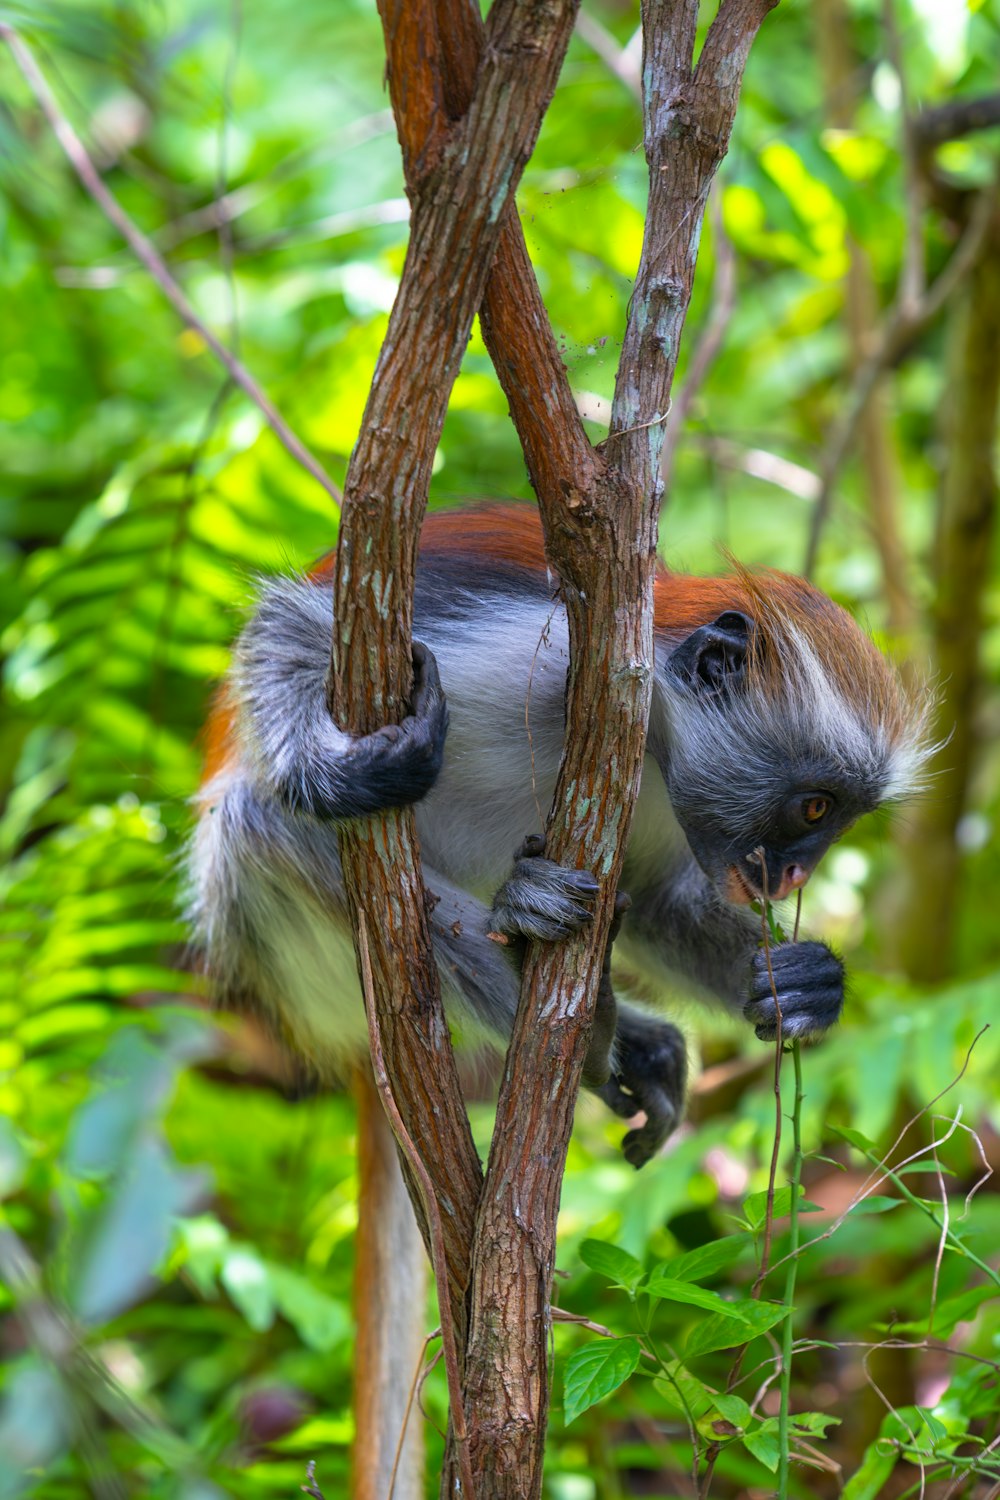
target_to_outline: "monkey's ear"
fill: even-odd
[[[669,670],[695,691],[712,696],[724,697],[744,679],[753,631],[753,623],[749,617],[737,611],[727,611],[711,623],[698,628],[669,657]]]

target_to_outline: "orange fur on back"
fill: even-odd
[[[235,716],[226,686],[221,686],[215,694],[201,737],[204,750],[204,761],[201,780],[202,787],[227,766],[234,754],[234,738]]]
[[[654,580],[654,630],[661,635],[682,636],[732,610],[752,617],[761,635],[749,661],[751,675],[766,694],[776,692],[787,663],[791,635],[804,642],[828,680],[848,703],[867,704],[868,712],[881,721],[892,739],[904,734],[914,708],[897,675],[865,633],[846,612],[802,578],[771,570],[753,572],[735,563],[730,575],[705,577],[674,573],[658,560]],[[546,562],[541,520],[536,506],[524,503],[485,503],[433,513],[424,520],[419,549],[424,558],[467,558],[470,568],[513,567],[544,578],[553,576]],[[205,730],[205,782],[223,768],[233,753],[234,712],[223,688],[216,697]],[[318,584],[331,581],[337,557],[334,549],[316,563],[307,576]]]

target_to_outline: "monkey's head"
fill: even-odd
[[[662,635],[657,677],[664,708],[662,743],[650,742],[663,770],[675,815],[699,864],[725,900],[742,904],[763,896],[779,900],[804,885],[826,850],[859,816],[918,788],[928,754],[929,694],[908,692],[895,668],[846,612],[801,579],[775,573],[752,574],[742,569],[728,581],[731,606],[680,636],[675,625]]]

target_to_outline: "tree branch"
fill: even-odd
[[[516,185],[554,87],[573,21],[573,0],[494,0],[483,63],[461,119],[444,129],[437,105],[445,96],[426,75],[440,53],[444,7],[433,0],[383,0],[382,12],[394,104],[404,99],[416,118],[399,126],[404,149],[414,166],[411,231],[404,271],[347,478],[336,568],[331,707],[338,724],[358,734],[400,719],[411,685],[412,593],[418,534],[447,403],[501,229],[504,205]],[[365,911],[385,1059],[401,1116],[433,1179],[435,1196],[441,1205],[448,1283],[439,1289],[461,1341],[474,1215],[481,1179],[441,1006],[411,811],[345,824],[339,835],[347,901],[356,928]],[[411,1168],[407,1169],[414,1203],[421,1202]]]
[[[991,185],[977,196],[965,230],[947,265],[914,305],[907,305],[901,294],[888,315],[866,361],[859,367],[838,421],[832,427],[825,444],[819,468],[820,487],[813,511],[803,570],[808,577],[815,569],[821,535],[831,508],[835,484],[856,437],[866,405],[881,374],[893,365],[933,321],[978,261],[989,236],[995,208],[996,189]]]
[[[5,41],[66,156],[82,184],[149,273],[186,325],[196,330],[236,384],[260,410],[268,424],[288,453],[319,483],[336,505],[340,503],[340,492],[307,446],[298,438],[248,370],[200,318],[151,240],[135,225],[106,186],[91,158],[57,103],[28,46],[13,28],[0,20],[0,37]]]

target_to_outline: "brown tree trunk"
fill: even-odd
[[[859,420],[859,438],[868,514],[881,564],[889,629],[896,641],[909,650],[916,621],[900,527],[898,467],[891,431],[886,376],[876,380]],[[850,14],[845,0],[815,0],[814,13],[818,59],[822,70],[827,118],[838,128],[851,128],[854,123],[860,60],[851,43]],[[853,236],[848,236],[849,264],[845,288],[845,312],[852,370],[856,373],[871,356],[874,333],[878,325],[878,296],[867,252]]]
[[[354,1293],[356,1336],[351,1500],[387,1500],[406,1414],[408,1394],[423,1353],[427,1294],[427,1257],[397,1159],[395,1140],[367,1068],[355,1071],[352,1091],[357,1105],[359,1194]],[[408,1423],[395,1477],[394,1500],[421,1500],[424,1494],[422,1425],[417,1411]]]
[[[934,551],[935,598],[932,611],[934,664],[940,690],[935,732],[942,742],[930,765],[932,792],[915,803],[902,827],[900,841],[904,870],[899,916],[893,926],[896,960],[912,979],[932,983],[949,975],[961,883],[961,853],[957,840],[958,825],[966,807],[978,740],[976,716],[980,684],[983,602],[998,507],[995,452],[1000,381],[1000,237],[995,229],[952,306],[946,334],[943,429],[944,459]]]

